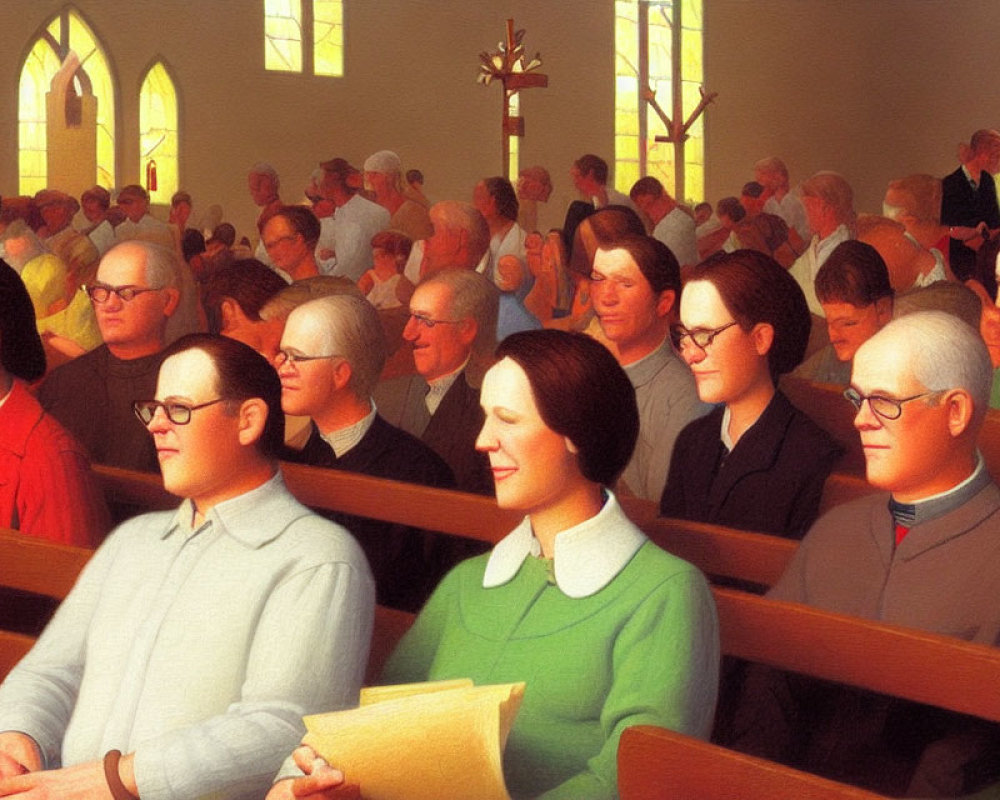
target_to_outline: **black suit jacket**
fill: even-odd
[[[781,392],[776,392],[770,403],[756,423],[744,434],[724,460],[720,433],[724,408],[720,407],[685,427],[676,440],[669,473],[660,504],[661,515],[714,523],[742,529],[776,534],[789,538],[802,538],[816,517],[824,482],[841,452],[840,446],[823,430],[790,403]]]
[[[355,536],[364,549],[375,578],[378,602],[412,611],[418,610],[442,577],[465,552],[453,557],[449,544],[424,531],[404,526],[341,513],[323,512],[325,516],[344,526]],[[310,465],[347,471],[439,488],[456,488],[452,470],[432,449],[410,434],[392,425],[377,415],[365,436],[339,459],[314,426],[305,447],[300,451],[287,450],[286,460]]]
[[[942,197],[941,220],[944,225],[974,227],[984,221],[990,229],[1000,228],[1000,209],[998,205],[994,180],[987,172],[981,172],[975,190],[970,184],[963,170],[961,166],[955,171],[942,180]],[[976,252],[958,240],[950,239],[949,258],[951,268],[959,279],[964,280],[975,276]]]
[[[485,420],[485,415],[480,405],[479,391],[469,386],[464,371],[455,381],[444,396],[421,436],[421,440],[435,451],[452,468],[459,490],[492,496],[494,488],[487,455],[476,451],[475,444]]]

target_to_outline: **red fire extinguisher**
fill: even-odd
[[[146,188],[148,192],[155,192],[157,189],[157,172],[155,160],[151,159],[146,166]]]

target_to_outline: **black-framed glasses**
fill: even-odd
[[[326,359],[340,358],[340,354],[320,355],[307,355],[299,353],[295,351],[285,349],[278,351],[275,357],[275,364],[276,368],[282,368],[286,363],[295,369],[300,362],[307,362]]]
[[[671,327],[671,339],[676,349],[682,349],[684,340],[689,339],[693,345],[704,352],[719,334],[731,327],[738,324],[735,320],[720,327],[713,329],[705,329],[701,328],[689,330],[677,324]]]
[[[844,396],[854,407],[856,411],[860,411],[862,405],[866,400],[874,414],[887,420],[896,420],[901,416],[903,403],[937,394],[944,390],[930,391],[904,398],[893,398],[875,394],[871,395],[863,395],[853,387],[849,387],[843,392]]]
[[[432,328],[438,324],[459,324],[463,320],[446,320],[434,319],[423,314],[411,312],[409,318],[416,321],[419,324],[428,329]]]
[[[164,287],[141,287],[132,285],[114,286],[103,284],[90,284],[79,287],[89,296],[92,302],[99,303],[107,302],[112,293],[116,295],[124,302],[131,302],[137,295],[148,292],[159,291]]]
[[[169,421],[176,425],[187,425],[191,419],[192,412],[224,401],[222,397],[202,404],[192,405],[176,402],[162,402],[153,400],[134,402],[133,410],[140,421],[147,426],[151,423],[158,409],[162,408]]]

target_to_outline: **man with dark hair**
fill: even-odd
[[[285,754],[302,737],[302,715],[356,704],[372,626],[373,584],[363,553],[346,531],[301,506],[285,488],[276,460],[284,438],[280,383],[271,365],[244,344],[202,333],[181,339],[168,350],[159,374],[155,399],[142,399],[134,408],[155,442],[166,490],[185,499],[177,511],[141,515],[121,525],[99,549],[37,644],[0,688],[0,793],[36,790],[51,797],[262,797]]]
[[[874,247],[859,241],[849,240],[837,246],[817,273],[815,291],[823,310],[830,342],[810,357],[796,370],[795,375],[813,381],[844,386],[849,382],[852,362],[857,349],[892,319],[894,293],[885,263]]]
[[[637,181],[630,190],[631,199],[636,207],[649,218],[653,226],[652,235],[669,248],[682,268],[693,266],[699,261],[697,248],[696,229],[694,221],[665,190],[661,182],[654,177],[648,176]]]
[[[681,289],[680,268],[669,248],[658,240],[644,236],[628,236],[597,248],[591,279],[593,305],[604,334],[616,346],[618,359],[635,387],[640,417],[640,431],[634,454],[620,479],[634,495],[659,502],[667,478],[674,441],[688,423],[711,409],[699,400],[693,376],[674,351],[668,335]]]
[[[103,496],[82,448],[50,415],[44,412],[26,385],[45,372],[45,356],[36,328],[31,300],[18,275],[4,262],[0,260],[0,525],[23,533],[81,546],[95,546],[107,531],[110,520]]]
[[[976,264],[976,253],[985,240],[1000,229],[1000,213],[993,176],[1000,172],[1000,131],[981,129],[974,133],[968,145],[962,145],[959,150],[960,167],[944,178],[942,184],[941,222],[949,227],[949,260],[952,271],[961,281],[975,276]]]
[[[628,196],[618,191],[612,186],[608,186],[609,170],[607,162],[599,156],[592,154],[586,154],[575,160],[571,168],[570,176],[573,183],[582,198],[596,208],[602,208],[609,205],[623,205],[637,211],[635,204]]]
[[[166,339],[167,322],[177,310],[180,299],[176,253],[158,245],[138,240],[117,244],[102,258],[95,283],[87,286],[104,344],[50,372],[37,395],[41,403],[86,449],[94,462],[130,469],[156,471],[157,461],[154,446],[132,414],[132,402],[153,391]]]
[[[501,258],[508,256],[516,256],[526,267],[525,230],[517,223],[519,202],[513,186],[506,178],[498,176],[484,179],[477,184],[473,191],[473,204],[486,220],[490,233],[490,265],[488,274],[496,283],[498,279],[497,270]],[[533,284],[533,280],[529,272],[518,293],[521,299],[525,297]]]
[[[342,158],[335,158],[321,163],[322,174],[319,189],[324,199],[331,201],[335,208],[331,227],[333,238],[335,263],[332,269],[323,271],[327,274],[345,276],[356,282],[365,272],[373,267],[373,253],[370,243],[373,236],[389,227],[390,213],[386,208],[365,198],[349,179],[358,171]]]
[[[221,334],[245,343],[271,361],[277,355],[284,319],[264,320],[259,313],[266,303],[288,285],[276,272],[255,259],[245,259],[232,262],[212,270],[203,278],[201,289],[201,301],[210,333]]]
[[[315,253],[321,230],[320,222],[311,210],[302,206],[283,206],[275,211],[263,226],[262,239],[271,263],[277,272],[290,283],[320,274]]]

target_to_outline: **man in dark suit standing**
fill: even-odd
[[[411,342],[417,375],[391,380],[380,385],[374,397],[388,419],[419,438],[441,456],[451,467],[460,490],[492,495],[493,485],[487,458],[475,450],[475,442],[485,417],[479,403],[479,392],[471,373],[482,367],[494,348],[499,293],[491,281],[473,270],[445,270],[434,274],[419,284],[410,301],[410,316],[403,333],[404,340]]]
[[[292,311],[287,321],[276,361],[282,386],[282,408],[288,414],[308,416],[312,418],[312,432],[302,451],[287,451],[286,458],[302,463],[441,488],[452,488],[455,484],[451,468],[430,448],[414,436],[386,422],[378,413],[370,395],[386,359],[384,338],[376,310],[365,300],[351,295],[334,295],[310,301]],[[436,556],[435,540],[404,526],[336,513],[332,518],[349,529],[363,545],[375,576],[379,602],[417,611],[449,565]]]
[[[941,218],[942,223],[949,226],[950,243],[949,256],[951,269],[961,281],[976,276],[976,252],[991,233],[1000,229],[1000,213],[993,176],[1000,171],[1000,131],[983,129],[975,132],[969,145],[961,145],[959,155],[962,162],[959,168],[943,179]]]

